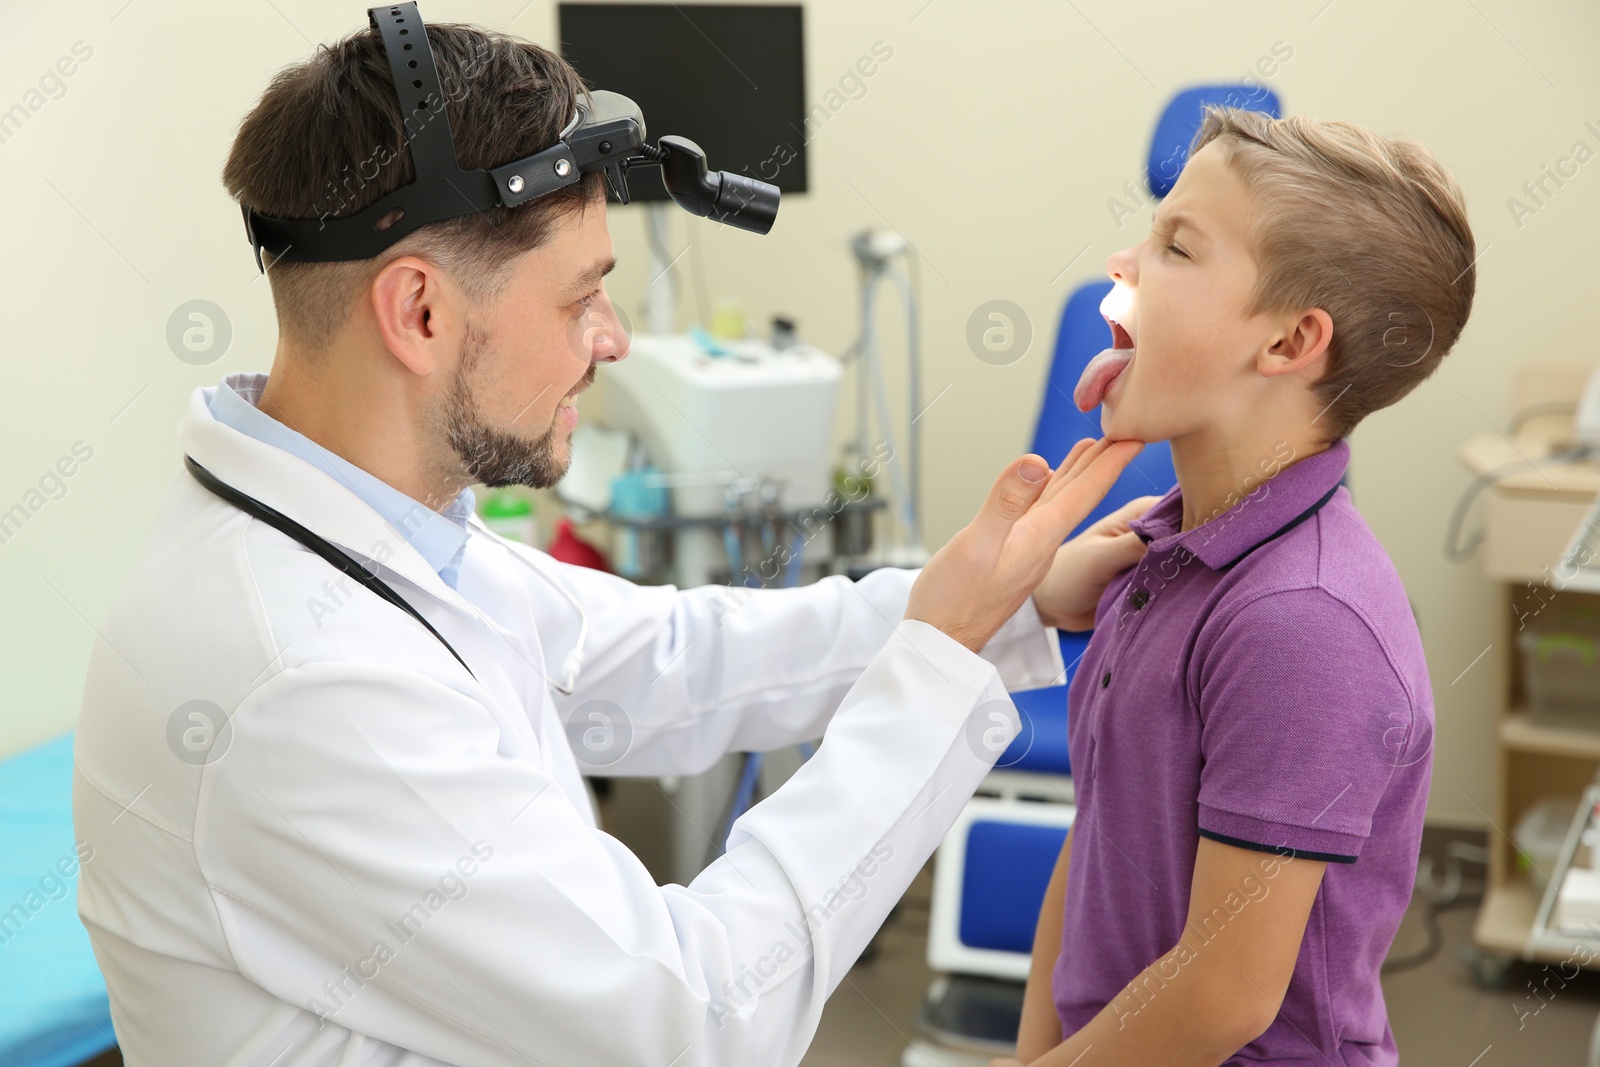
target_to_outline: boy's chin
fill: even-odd
[[[1162,421],[1138,410],[1137,406],[1128,404],[1125,396],[1120,402],[1105,400],[1100,408],[1100,425],[1103,436],[1116,440],[1136,440],[1147,444],[1167,440],[1171,435],[1170,430],[1162,425]]]
[[[1134,439],[1141,420],[1136,418],[1137,412],[1129,410],[1129,406],[1106,399],[1102,404],[1100,411],[1100,428],[1104,436],[1115,440]]]

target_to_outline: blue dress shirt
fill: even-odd
[[[475,498],[471,489],[463,489],[441,513],[431,509],[273,418],[257,406],[268,377],[262,373],[228,375],[218,386],[208,405],[214,419],[266,444],[273,445],[321,469],[347,487],[395,528],[419,553],[450,587],[455,588],[469,533],[466,522],[474,510]]]

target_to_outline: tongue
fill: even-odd
[[[1100,404],[1111,384],[1133,359],[1136,350],[1129,348],[1110,348],[1099,353],[1088,363],[1074,390],[1074,402],[1080,411],[1087,412]]]

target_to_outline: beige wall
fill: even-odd
[[[1465,185],[1482,256],[1477,311],[1462,342],[1433,382],[1356,431],[1352,481],[1357,502],[1394,558],[1418,609],[1439,700],[1434,817],[1471,823],[1489,806],[1490,720],[1499,649],[1450,683],[1498,633],[1487,588],[1474,567],[1446,564],[1440,551],[1448,509],[1468,480],[1453,456],[1459,440],[1508,420],[1507,387],[1516,364],[1533,358],[1588,360],[1600,210],[1600,164],[1588,164],[1533,215],[1514,221],[1506,201],[1581,140],[1600,149],[1600,72],[1589,53],[1600,36],[1600,10],[1586,0],[1377,3],[1367,0],[1240,4],[815,0],[807,6],[808,93],[815,101],[880,40],[894,55],[814,134],[810,194],[786,201],[776,232],[767,240],[676,217],[672,247],[695,241],[714,298],[738,298],[756,321],[789,311],[811,339],[838,352],[854,334],[853,271],[844,242],[863,225],[898,227],[921,252],[928,396],[953,386],[925,416],[928,532],[938,544],[970,516],[995,471],[1027,444],[1061,300],[1148,227],[1149,207],[1116,225],[1106,202],[1139,173],[1156,111],[1185,83],[1241,76],[1279,44],[1293,53],[1272,78],[1292,112],[1347,119],[1424,139]],[[20,501],[78,441],[93,454],[0,550],[1,754],[69,729],[96,623],[133,558],[163,489],[178,468],[174,427],[189,391],[235,369],[267,367],[275,340],[267,293],[248,256],[238,214],[216,179],[234,127],[276,69],[360,24],[363,4],[302,1],[186,5],[167,0],[100,0],[14,10],[2,45],[0,108],[43,103],[0,146],[0,234],[4,234],[7,389],[0,435],[0,511]],[[1017,302],[1031,315],[1037,336],[1026,358],[1003,369],[976,360],[962,340],[969,313],[993,297]],[[218,303],[232,320],[232,345],[219,363],[194,367],[173,357],[164,335],[172,310],[197,297]],[[427,18],[479,21],[550,43],[555,15],[550,0],[426,0]],[[631,208],[614,213],[617,298],[637,313],[645,282],[642,218]],[[76,43],[81,60],[57,99],[27,93]]]

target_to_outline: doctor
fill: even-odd
[[[602,283],[614,263],[601,187],[593,174],[546,198],[416,228],[368,258],[312,262],[269,256],[280,335],[270,375],[235,374],[191,397],[178,436],[190,461],[163,498],[148,545],[103,625],[91,661],[76,744],[75,827],[95,857],[81,868],[80,909],[108,984],[125,1063],[167,1067],[355,1065],[762,1065],[798,1063],[835,988],[1018,726],[1006,689],[1057,682],[1063,669],[1050,624],[1087,626],[1104,581],[1138,557],[1126,510],[1057,550],[1137,450],[1135,443],[1081,442],[1056,471],[1027,456],[1002,472],[979,514],[917,574],[893,570],[786,591],[642,588],[497,538],[472,519],[471,484],[551,486],[566,468],[578,394],[629,346]],[[360,186],[345,180],[336,217],[355,213],[413,179],[381,40],[364,30],[280,74],[238,132],[224,179],[241,204],[265,217],[317,218],[323,194],[383,144],[391,159]],[[696,774],[729,750],[766,750],[821,736],[825,743],[787,784],[736,822],[725,854],[688,885],[657,885],[631,851],[596,827],[580,774]],[[560,57],[531,44],[464,26],[428,30],[463,168],[492,167],[551,146],[570,125],[582,84]]]

